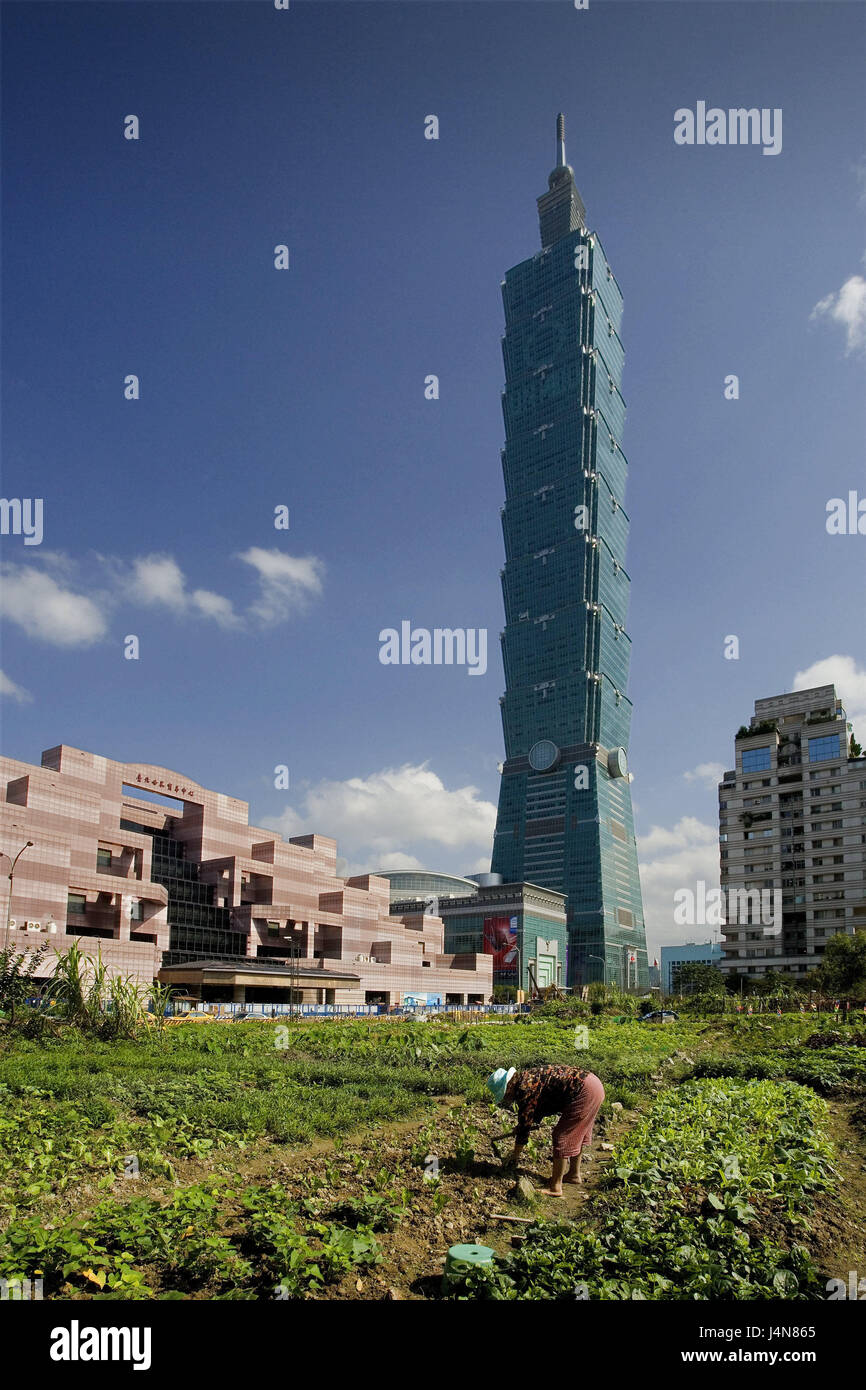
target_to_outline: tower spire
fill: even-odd
[[[565,120],[564,113],[558,113],[556,122],[557,136],[557,168],[564,167],[567,165],[565,146]]]
[[[546,248],[562,237],[575,230],[582,230],[585,226],[585,210],[574,181],[574,170],[566,163],[565,140],[565,118],[563,113],[558,113],[556,122],[557,142],[557,164],[548,179],[548,192],[537,200],[540,222],[542,247]]]

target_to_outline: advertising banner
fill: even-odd
[[[493,955],[493,965],[494,977],[511,976],[517,979],[518,961],[518,916],[485,917],[483,924],[483,953]]]

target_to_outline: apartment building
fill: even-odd
[[[770,970],[802,976],[818,967],[830,936],[866,930],[866,760],[852,740],[850,724],[834,686],[828,685],[757,700],[749,726],[742,726],[735,737],[735,767],[725,773],[719,788],[720,881],[728,902],[721,966],[723,973],[759,976]],[[769,898],[774,906],[769,918],[765,907]]]

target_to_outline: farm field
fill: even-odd
[[[539,1018],[478,1023],[426,1022],[183,1023],[127,1041],[96,1041],[69,1028],[37,1041],[6,1032],[0,1045],[0,1278],[42,1278],[45,1299],[470,1299],[825,1300],[828,1280],[866,1269],[866,1040],[853,1027],[792,1015],[710,1018],[657,1026],[593,1018],[581,1034],[573,1022]],[[494,1066],[565,1061],[598,1072],[607,1088],[584,1188],[569,1188],[562,1200],[515,1193],[515,1177],[500,1165],[513,1119],[491,1106],[483,1082]],[[441,1283],[447,1247],[477,1241],[496,1250],[495,1267]],[[525,1151],[520,1171],[536,1188],[549,1173],[549,1120]]]

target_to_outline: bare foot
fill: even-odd
[[[541,1195],[562,1198],[564,1195],[560,1188],[559,1190],[545,1187],[547,1188],[540,1189]]]
[[[562,1182],[577,1185],[583,1185],[584,1181],[582,1177],[576,1176],[571,1177],[565,1177]]]

